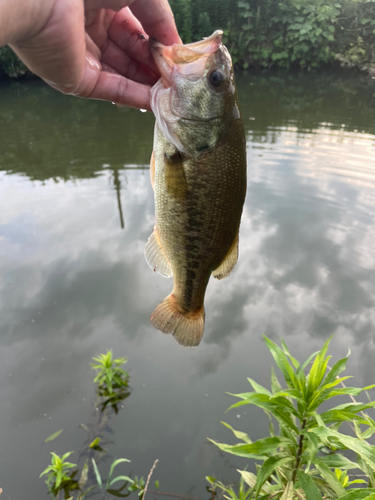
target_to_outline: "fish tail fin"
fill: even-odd
[[[150,318],[151,324],[158,330],[164,333],[171,333],[179,344],[188,347],[193,347],[199,345],[203,335],[205,319],[204,306],[195,311],[184,311],[179,305],[175,296],[171,294],[156,307]]]

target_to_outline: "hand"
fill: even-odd
[[[63,93],[82,97],[112,101],[118,104],[139,108],[150,109],[150,89],[160,76],[149,50],[147,37],[153,37],[167,45],[181,42],[176,29],[172,12],[166,0],[84,0],[26,0],[25,4],[37,4],[37,20],[25,29],[21,37],[13,41],[9,44],[31,71],[42,78],[50,85]]]

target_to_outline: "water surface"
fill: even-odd
[[[112,415],[101,433],[109,453],[99,464],[104,477],[114,456],[132,459],[129,467],[119,467],[119,472],[147,475],[155,459],[160,459],[153,478],[159,478],[162,490],[207,499],[204,475],[214,475],[226,483],[237,478],[236,468],[246,466],[243,459],[225,456],[206,441],[207,436],[221,442],[234,442],[229,431],[219,423],[222,419],[256,439],[267,434],[268,422],[255,407],[223,414],[233,399],[225,393],[249,391],[246,376],[268,386],[271,358],[262,340],[263,333],[278,342],[282,336],[301,362],[334,332],[331,350],[334,360],[352,350],[347,372],[355,376],[354,386],[375,382],[375,82],[364,75],[267,73],[242,76],[238,81],[248,146],[248,191],[240,233],[240,259],[232,275],[222,282],[210,281],[206,297],[206,330],[200,347],[183,350],[171,337],[155,331],[148,322],[151,311],[171,290],[172,282],[153,273],[144,260],[143,249],[154,224],[153,195],[149,180],[148,163],[152,147],[153,117],[134,110],[118,109],[110,104],[63,97],[39,82],[0,85],[0,442],[0,485],[5,499],[41,499],[47,490],[39,475],[49,462],[51,452],[75,451],[70,459],[82,466],[89,441],[81,422],[98,434],[95,390],[90,358],[112,347],[116,356],[127,356],[132,392],[117,415]],[[43,444],[43,439],[60,429],[65,430],[54,442]]]

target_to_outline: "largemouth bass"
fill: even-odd
[[[183,45],[164,46],[157,42],[151,42],[151,51],[162,76],[151,92],[151,106],[156,118],[153,152],[150,164],[151,181],[154,189],[156,223],[145,249],[146,259],[151,268],[166,277],[174,276],[173,291],[153,312],[150,320],[155,328],[165,333],[172,333],[178,343],[184,346],[195,346],[200,343],[204,329],[204,296],[211,273],[218,280],[229,275],[238,260],[238,237],[240,222],[246,190],[246,153],[244,129],[234,79],[233,67],[229,53],[222,43],[222,31],[215,31],[210,37],[199,42]]]

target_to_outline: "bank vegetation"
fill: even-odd
[[[224,30],[224,42],[228,48],[238,69],[279,67],[284,68],[294,67],[308,69],[335,64],[365,70],[375,77],[375,0],[170,0],[171,5],[181,37],[185,43],[198,40],[218,29]],[[10,77],[25,75],[26,69],[8,47],[2,47],[0,51],[0,72]]]

